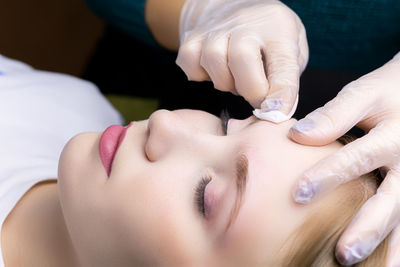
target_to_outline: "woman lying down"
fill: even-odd
[[[301,173],[320,159],[339,149],[343,145],[338,142],[323,147],[307,147],[289,141],[287,133],[294,120],[276,124],[258,120],[253,117],[243,120],[228,119],[225,115],[219,118],[204,112],[195,110],[159,111],[153,113],[148,120],[133,122],[123,128],[121,117],[91,83],[65,75],[37,71],[21,63],[0,56],[0,161],[0,182],[1,266],[83,266],[103,267],[117,266],[338,266],[334,257],[334,249],[339,235],[365,201],[374,194],[377,187],[376,177],[370,174],[341,186],[312,204],[305,206],[293,203],[290,190]],[[372,256],[358,266],[383,266],[386,253],[386,242]]]

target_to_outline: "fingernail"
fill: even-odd
[[[315,189],[311,182],[303,180],[302,180],[300,181],[299,181],[296,189],[294,193],[294,198],[297,203],[305,204],[310,203],[312,199],[315,195]]]
[[[261,111],[263,112],[267,112],[271,111],[278,110],[282,107],[282,100],[277,98],[268,98],[270,99],[265,99],[263,103],[261,105]]]
[[[315,124],[313,120],[307,118],[299,121],[291,127],[291,129],[301,133],[306,132],[314,128],[315,126]]]
[[[336,255],[337,258],[341,264],[346,265],[352,265],[361,261],[373,251],[376,246],[374,246],[371,242],[363,243],[358,242],[351,245],[349,246],[345,246],[344,251],[342,255]]]

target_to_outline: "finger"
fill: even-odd
[[[400,58],[400,52],[399,52],[392,58],[395,60],[399,60]]]
[[[204,42],[203,39],[189,39],[190,40],[186,40],[179,48],[178,55],[176,60],[176,64],[184,71],[187,76],[188,80],[197,81],[205,81],[210,79],[207,73],[200,64],[200,60],[202,48]]]
[[[387,266],[390,267],[396,267],[400,266],[400,225],[397,225],[391,234],[390,241],[389,249],[387,257]]]
[[[298,45],[299,49],[298,61],[300,68],[300,73],[302,73],[306,67],[309,57],[309,49],[306,35],[306,31],[304,27],[301,22],[301,29],[300,29]]]
[[[262,104],[261,108],[263,112],[266,112],[274,110],[278,110],[287,115],[291,111],[296,99],[298,93],[299,87],[300,68],[298,60],[299,54],[299,48],[297,42],[295,43],[284,40],[280,42],[268,43],[264,49],[264,52],[266,56],[266,64],[267,76],[269,84],[269,88],[266,100]]]
[[[238,93],[242,96],[254,107],[259,107],[261,103],[264,99],[267,93],[268,87],[268,82],[265,75],[260,46],[260,41],[256,38],[243,30],[241,31],[237,31],[233,33],[230,39],[228,53],[228,65],[234,78],[235,86]]]
[[[351,265],[361,261],[368,257],[393,229],[399,222],[399,218],[400,214],[399,210],[400,178],[400,173],[392,170],[388,173],[376,194],[366,202],[346,229],[339,241],[336,250],[336,254],[339,262],[345,265]]]
[[[374,104],[377,98],[375,95],[377,90],[370,90],[370,88],[363,87],[360,82],[354,82],[349,84],[341,90],[337,96],[322,107],[315,110],[299,121],[290,129],[289,135],[291,139],[299,143],[309,145],[324,145],[332,142],[341,136],[359,122],[368,116],[375,106]]]
[[[295,200],[300,203],[309,203],[314,198],[322,194],[335,188],[341,184],[347,182],[373,170],[381,166],[390,165],[399,158],[399,153],[397,143],[399,129],[398,123],[380,123],[366,135],[346,145],[331,155],[318,162],[304,173],[294,188],[293,195]]]
[[[222,91],[229,92],[235,92],[234,80],[228,66],[228,46],[229,38],[226,34],[216,33],[211,33],[208,37],[203,46],[202,54],[201,55],[200,64],[207,72],[212,81],[213,81],[214,87]]]

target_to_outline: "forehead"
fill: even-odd
[[[241,132],[241,136],[244,140],[242,147],[249,160],[248,182],[243,205],[235,223],[227,234],[227,241],[230,245],[231,253],[237,254],[236,250],[240,249],[243,255],[247,255],[253,259],[262,261],[273,258],[289,236],[303,221],[307,215],[313,210],[313,205],[306,206],[297,204],[291,199],[291,191],[297,179],[301,178],[301,174],[319,160],[340,148],[338,142],[322,147],[312,147],[299,145],[291,141],[287,136],[288,131],[295,120],[290,121],[279,124],[257,121]],[[244,252],[247,248],[249,251]]]

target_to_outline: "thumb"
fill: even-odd
[[[254,115],[261,119],[276,122],[281,122],[290,119],[297,107],[299,86],[299,79],[301,71],[298,60],[299,50],[297,46],[290,43],[283,45],[283,42],[278,45],[274,44],[268,44],[268,50],[264,48],[265,61],[267,76],[269,87],[265,100],[261,104],[261,108],[254,111]]]
[[[299,50],[298,44],[284,39],[276,43],[268,43],[268,47],[264,48],[266,70],[267,72],[267,77],[269,84],[269,89],[265,101],[262,103],[261,108],[264,112],[271,110],[280,110],[283,114],[287,114],[291,111],[297,97],[299,88],[299,80],[301,72],[298,60]]]
[[[344,134],[359,122],[368,116],[375,98],[372,91],[367,90],[363,90],[362,86],[357,86],[357,81],[349,84],[340,91],[337,96],[327,103],[322,107],[315,110],[292,126],[289,132],[289,135],[292,140],[301,144],[310,145],[324,145],[332,142]]]

